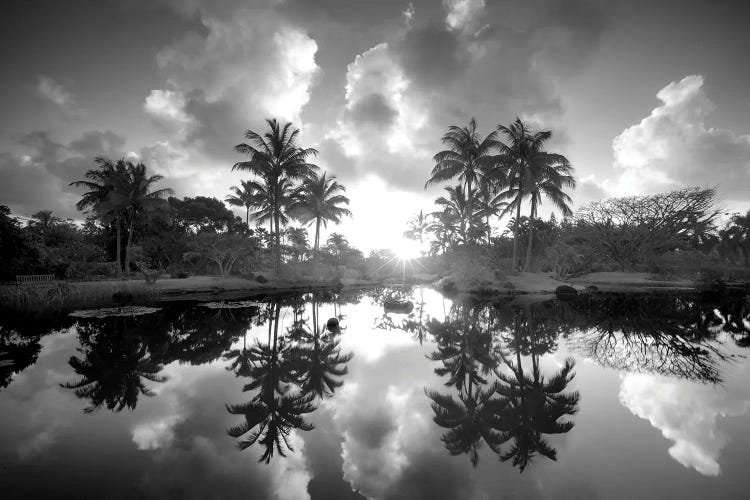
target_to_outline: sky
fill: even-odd
[[[292,121],[300,130],[300,145],[320,150],[315,163],[345,184],[353,216],[334,228],[363,250],[398,246],[408,219],[421,210],[429,212],[444,186],[423,188],[449,125],[464,126],[475,116],[483,135],[520,117],[539,129],[554,132],[548,148],[568,156],[579,183],[572,194],[576,207],[605,197],[649,194],[689,186],[717,186],[723,211],[750,210],[750,41],[745,22],[750,9],[741,1],[646,1],[534,0],[523,2],[476,0],[361,1],[311,0],[59,0],[53,1],[5,0],[0,23],[0,202],[24,217],[46,208],[63,217],[81,218],[74,206],[81,193],[67,184],[82,178],[97,156],[138,158],[181,196],[213,196],[223,199],[247,175],[230,171],[233,164],[244,159],[233,151],[247,130],[264,131],[266,117]],[[540,213],[546,217],[551,209],[546,203]]]

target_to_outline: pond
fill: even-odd
[[[195,303],[161,303],[158,311],[134,317],[23,319],[5,316],[0,325],[0,486],[4,498],[278,498],[282,499],[441,498],[746,498],[750,484],[746,470],[750,457],[750,302],[745,295],[587,295],[564,301],[528,296],[484,300],[474,297],[449,299],[428,288],[392,288],[261,297],[235,307],[208,308]]]

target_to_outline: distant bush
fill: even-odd
[[[665,253],[651,260],[648,266],[648,272],[667,278],[682,277],[687,277],[694,278],[706,265],[710,264],[710,260],[708,256],[696,250],[680,251],[678,250]]]

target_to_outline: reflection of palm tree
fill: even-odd
[[[313,313],[313,329],[311,333],[302,322],[301,327],[300,343],[292,350],[292,357],[296,373],[296,381],[300,384],[300,388],[303,393],[311,393],[319,397],[332,396],[335,390],[343,385],[343,381],[338,378],[346,375],[349,371],[345,365],[354,357],[352,353],[342,354],[336,333],[325,333],[318,325],[319,314],[318,305],[314,299],[312,303]]]
[[[257,442],[261,443],[266,449],[259,460],[269,463],[275,449],[281,456],[285,456],[285,449],[294,451],[289,439],[289,435],[292,429],[313,430],[313,425],[304,421],[303,415],[315,410],[313,403],[315,396],[311,394],[281,395],[261,393],[261,397],[240,405],[227,405],[227,410],[232,414],[242,414],[245,418],[245,422],[229,429],[228,434],[233,437],[238,438],[251,431],[250,436],[237,444],[241,449],[245,449]]]
[[[127,332],[126,318],[115,318],[116,322],[123,321],[123,332],[117,331],[112,334],[107,334],[102,338],[98,336],[93,343],[86,342],[82,336],[81,341],[86,347],[79,350],[85,357],[72,356],[69,361],[70,366],[82,377],[79,381],[60,384],[64,388],[74,389],[77,397],[90,400],[90,406],[83,411],[90,414],[104,405],[110,410],[118,412],[126,408],[135,409],[139,395],[154,396],[153,392],[145,385],[144,381],[164,382],[167,378],[158,375],[163,366],[152,359],[147,346],[137,338],[132,338]]]
[[[504,433],[504,441],[513,440],[512,448],[500,456],[502,461],[512,460],[522,473],[537,453],[552,460],[556,460],[556,450],[549,445],[542,434],[557,434],[566,433],[574,427],[573,421],[558,421],[560,418],[575,414],[580,397],[577,392],[563,393],[567,385],[574,377],[574,361],[569,357],[560,371],[548,381],[540,374],[538,360],[532,360],[533,367],[531,376],[524,374],[520,361],[519,354],[516,364],[506,358],[505,362],[514,375],[510,376],[498,371],[497,375],[500,381],[496,389],[504,403],[499,427]]]
[[[492,398],[495,392],[495,386],[485,390],[479,387],[473,392],[459,392],[458,399],[451,396],[438,393],[434,391],[426,391],[427,395],[433,402],[431,406],[435,414],[434,420],[439,426],[450,429],[440,437],[451,455],[468,454],[473,465],[477,466],[479,458],[478,451],[483,439],[495,453],[500,453],[500,446],[505,440],[504,434],[499,430],[500,426],[499,416],[506,402]]]
[[[249,350],[250,363],[246,372],[240,374],[250,378],[250,382],[244,386],[243,391],[257,391],[256,395],[248,403],[226,406],[230,414],[242,414],[245,418],[245,422],[228,430],[230,436],[237,438],[249,432],[249,437],[239,442],[238,445],[242,450],[258,442],[266,448],[259,460],[269,463],[275,449],[281,456],[285,456],[285,450],[294,451],[288,438],[293,429],[311,430],[313,426],[304,420],[304,415],[315,410],[314,401],[316,395],[290,391],[290,384],[293,380],[292,366],[288,358],[290,347],[286,340],[278,336],[281,305],[277,303],[269,303],[267,317],[269,324],[267,345],[259,341]]]

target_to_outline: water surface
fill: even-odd
[[[746,498],[749,484],[745,469],[750,457],[750,364],[746,358],[750,337],[750,305],[746,296],[595,295],[564,302],[525,297],[514,300],[449,299],[428,288],[351,291],[266,297],[258,308],[210,309],[191,303],[162,304],[160,313],[131,318],[23,320],[6,316],[0,328],[0,484],[4,498],[320,498]],[[338,318],[340,327],[327,328],[328,318]]]

